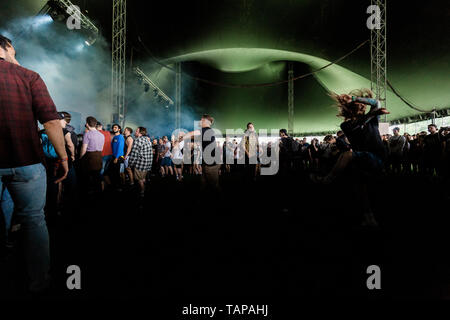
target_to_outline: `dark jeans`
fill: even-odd
[[[46,170],[41,163],[22,167],[0,169],[0,190],[5,184],[14,202],[14,223],[21,225],[20,235],[22,239],[25,252],[25,257],[30,283],[29,287],[31,291],[40,291],[44,289],[48,286],[49,278],[50,259],[49,248],[49,239],[47,227],[44,214],[44,209],[46,198],[46,187],[47,183],[46,174]]]

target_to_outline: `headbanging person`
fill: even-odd
[[[319,183],[328,184],[332,182],[339,176],[349,167],[365,174],[374,175],[381,172],[387,155],[379,131],[379,115],[390,114],[385,108],[381,108],[380,101],[373,99],[373,94],[369,89],[353,90],[348,94],[340,94],[330,93],[331,98],[336,101],[339,112],[338,116],[344,118],[344,122],[340,126],[351,145],[351,149],[342,153],[338,159],[336,164],[328,175],[324,177],[317,176],[312,174],[311,178],[314,182]],[[367,190],[367,183],[364,181],[358,181],[356,187],[361,197],[365,220],[362,224],[375,226],[377,224],[370,207]],[[367,105],[370,105],[370,110],[366,113]]]

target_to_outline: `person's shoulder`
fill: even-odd
[[[346,128],[351,125],[351,120],[346,120],[340,124],[340,128],[342,129]]]
[[[39,73],[24,67],[23,66],[14,64],[15,63],[6,62],[5,65],[10,71],[16,72],[16,74],[24,78],[26,78],[30,80],[36,80],[41,78],[39,74]]]

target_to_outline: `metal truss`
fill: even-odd
[[[177,62],[179,63],[176,63],[176,81],[175,85],[176,89],[175,104],[175,129],[179,129],[181,126],[181,62]]]
[[[126,0],[113,0],[112,46],[112,98],[111,96],[113,112],[117,112],[118,116],[118,121],[121,126],[124,127],[125,121],[125,100],[126,60]]]
[[[292,62],[288,62],[288,133],[289,135],[293,135],[294,131],[294,79],[293,81],[294,75],[293,64]]]
[[[386,97],[387,85],[386,81],[387,77],[386,43],[386,0],[371,0],[371,4],[377,6],[380,10],[380,28],[375,28],[371,30],[370,46],[371,50],[371,90],[375,93],[376,97],[380,101],[383,108],[386,108]],[[385,116],[385,122],[387,119]]]
[[[49,7],[53,7],[50,5],[55,5],[59,7],[66,14],[68,14],[68,12],[74,12],[72,13],[77,15],[76,16],[80,18],[80,23],[82,28],[89,30],[97,34],[98,34],[98,28],[79,10],[75,7],[71,1],[67,0],[52,0],[50,1],[49,2]],[[71,8],[71,11],[69,11],[69,8]]]
[[[167,106],[172,105],[174,104],[173,100],[166,95],[146,74],[138,67],[135,67],[133,70],[134,72],[142,81],[150,86],[160,98],[164,100],[167,104]]]

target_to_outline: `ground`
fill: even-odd
[[[53,287],[47,298],[68,299],[114,298],[127,299],[153,297],[161,299],[180,297],[190,301],[196,297],[276,297],[315,298],[319,297],[377,299],[429,298],[450,298],[450,265],[447,253],[448,208],[435,179],[416,177],[377,177],[372,180],[371,196],[375,214],[380,224],[379,229],[361,228],[357,200],[352,195],[346,178],[328,186],[314,185],[307,179],[307,173],[295,173],[284,179],[273,176],[263,177],[253,184],[244,184],[239,176],[223,177],[220,197],[212,204],[204,205],[205,195],[201,192],[199,177],[186,177],[184,183],[152,176],[142,208],[137,200],[137,193],[130,190],[107,192],[96,198],[82,197],[77,206],[64,211],[62,216],[48,217],[51,245]],[[18,246],[6,260],[1,260],[1,295],[14,298],[26,298],[25,287],[26,280]],[[66,268],[70,265],[80,265],[82,276],[82,289],[69,291],[66,286]],[[368,290],[366,285],[368,265],[378,265],[381,269],[381,290]]]

